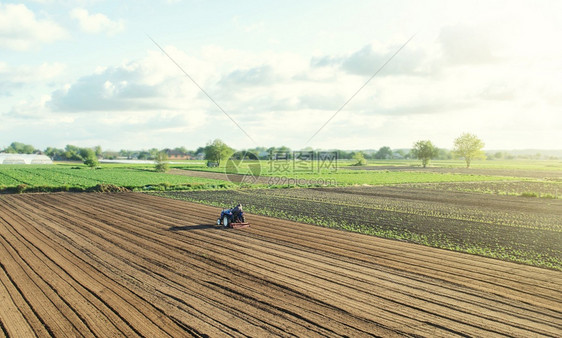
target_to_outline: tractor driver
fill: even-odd
[[[234,208],[232,209],[233,217],[234,220],[238,220],[242,211],[242,206],[243,205],[239,204]]]

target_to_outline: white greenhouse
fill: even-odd
[[[30,154],[20,154],[0,153],[0,165],[5,164],[53,164],[52,160],[48,157],[44,155]]]

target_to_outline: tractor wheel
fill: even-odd
[[[216,224],[219,225],[221,224],[221,220],[222,219],[218,218]]]
[[[223,221],[223,225],[224,227],[228,227],[229,221],[228,222],[228,217],[226,216],[224,216]]]

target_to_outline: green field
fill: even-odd
[[[510,177],[481,175],[446,173],[418,172],[386,171],[358,171],[340,170],[336,172],[310,173],[289,173],[280,176],[273,174],[269,174],[272,185],[288,185],[305,186],[308,181],[312,186],[323,185],[333,186],[358,185],[383,185],[413,183],[457,182],[470,182],[495,181],[516,180],[516,178]]]
[[[153,192],[157,195],[227,208],[237,203],[243,204],[246,211],[256,214],[398,240],[544,267],[562,270],[562,225],[560,221],[562,200],[525,199],[520,197],[500,195],[484,195],[477,193],[461,193],[443,188],[452,183],[439,183],[440,188],[431,191],[408,184],[396,186],[358,186],[338,188],[284,189],[221,191]]]
[[[475,169],[519,170],[538,171],[562,171],[562,160],[478,160],[472,162],[470,168]],[[209,168],[202,162],[188,162],[171,166],[182,169],[218,172],[223,172],[227,171],[232,172],[245,173],[249,171],[248,167],[259,163],[260,170],[260,174],[265,175],[280,175],[279,164],[274,161],[264,160],[259,161],[244,161],[238,168],[232,168],[227,161],[223,161],[219,167]],[[400,168],[409,167],[422,169],[420,161],[416,160],[369,160],[365,167],[369,168],[386,167],[395,167]],[[461,160],[435,160],[430,162],[427,168],[466,168],[465,162]],[[350,169],[356,161],[353,160],[337,160],[337,171]],[[286,167],[282,171],[292,173],[297,171],[291,160],[289,160]],[[316,166],[313,171],[317,171]]]
[[[41,192],[64,191],[85,191],[99,185],[111,185],[132,190],[165,190],[172,187],[176,190],[207,189],[227,188],[232,185],[228,182],[219,180],[172,175],[156,172],[151,168],[144,165],[103,165],[94,170],[82,165],[54,164],[56,165],[8,165],[0,166],[0,192]]]
[[[479,169],[507,169],[530,170],[543,170],[547,171],[551,170],[558,171],[562,171],[562,160],[476,160],[471,162],[470,168]],[[421,162],[418,160],[368,160],[367,166],[402,166],[421,167]],[[466,168],[466,163],[462,160],[432,160],[427,167],[444,168]],[[351,160],[338,160],[338,166],[343,167],[352,165],[355,162]]]
[[[384,161],[380,160],[363,168],[349,167],[350,161],[338,163],[338,168],[303,170],[289,163],[265,161],[243,162],[239,167],[225,166],[228,162],[224,160],[218,168],[207,168],[203,162],[187,162],[171,165],[172,168],[217,173],[257,173],[261,180],[255,184],[233,184],[225,177],[194,177],[156,172],[152,164],[103,164],[94,169],[75,163],[59,163],[52,165],[0,165],[0,192],[88,191],[99,185],[110,185],[136,191],[155,190],[179,190],[306,187],[331,186],[416,184],[437,183],[459,183],[445,188],[461,191],[474,191],[501,194],[525,195],[529,197],[550,197],[559,198],[562,184],[562,166],[559,161],[481,161],[474,166],[483,167],[485,163],[492,162],[496,163],[496,167],[487,169],[477,168],[467,170],[452,165],[461,165],[462,161],[435,161],[434,165],[440,165],[430,168],[413,167],[417,161]],[[504,182],[519,182],[513,187],[507,186]]]
[[[60,163],[52,165],[0,165],[0,193],[54,192],[65,191],[121,191],[125,190],[153,192],[170,197],[219,206],[228,206],[235,202],[242,202],[253,213],[406,241],[562,270],[562,258],[560,254],[560,228],[559,199],[562,194],[562,172],[556,162],[538,163],[529,162],[526,166],[516,162],[499,164],[496,168],[461,169],[454,167],[419,168],[386,161],[360,169],[343,165],[336,170],[304,171],[289,167],[282,171],[266,162],[247,162],[237,168],[228,167],[208,168],[201,162],[174,164],[171,168],[201,171],[198,176],[156,172],[152,164],[103,164],[93,169],[78,163]],[[254,184],[235,184],[220,174],[225,172],[242,173],[252,171],[257,163],[261,167],[259,180]],[[297,188],[293,189],[274,189],[270,188]]]

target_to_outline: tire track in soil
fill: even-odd
[[[223,231],[210,227],[220,209],[138,194],[53,194],[55,195],[0,196],[0,218],[10,214],[11,219],[0,223],[0,227],[10,228],[38,249],[35,255],[47,263],[51,258],[80,284],[87,278],[109,283],[158,309],[160,315],[170,320],[186,334],[197,335],[210,332],[235,335],[264,334],[321,336],[378,334],[383,336],[420,334],[425,336],[478,335],[558,335],[562,330],[561,294],[552,288],[562,275],[556,272],[349,233],[251,215],[252,228],[235,231]],[[113,307],[131,326],[136,326],[135,316],[126,309],[135,305],[120,298],[113,301]],[[551,288],[539,289],[541,280],[551,280]],[[72,259],[54,258],[57,248]],[[67,296],[66,303],[76,306],[77,298]],[[90,292],[104,299],[103,292],[91,288]],[[80,268],[88,270],[89,275],[75,272]],[[468,262],[473,262],[475,267],[465,268]],[[13,239],[10,244],[23,244]],[[5,284],[5,278],[0,273],[0,280]],[[49,326],[50,319],[43,318]],[[538,281],[531,281],[534,274]]]

